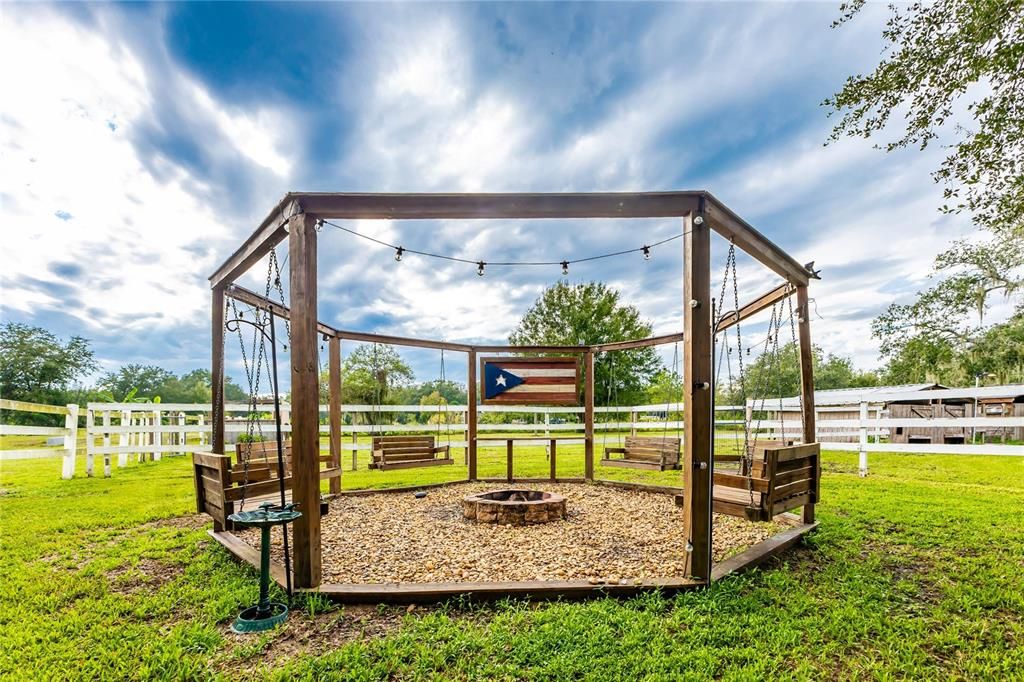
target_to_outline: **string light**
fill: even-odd
[[[422,251],[387,242],[324,219],[322,223],[366,240],[395,250],[395,260],[400,261],[404,255],[408,253],[445,260],[469,264],[476,264],[478,268],[478,275],[483,276],[483,266],[489,264],[493,266],[562,266],[563,275],[567,273],[569,263],[581,263],[639,252],[643,254],[645,260],[650,260],[651,249],[683,237],[687,232],[680,233],[650,244],[645,244],[641,247],[583,257],[562,261],[475,261],[469,258]]]

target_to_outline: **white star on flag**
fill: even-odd
[[[496,385],[505,386],[506,386],[506,380],[505,376],[502,374],[496,378]]]

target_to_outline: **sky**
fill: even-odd
[[[834,121],[820,104],[851,74],[870,71],[881,55],[885,7],[870,5],[852,24],[833,30],[839,3],[727,3],[657,4],[297,4],[189,3],[162,5],[2,4],[0,27],[0,220],[3,230],[0,317],[90,339],[103,372],[128,363],[156,364],[176,372],[209,366],[209,277],[288,191],[428,192],[605,191],[707,189],[801,262],[815,261],[823,279],[811,285],[813,342],[868,369],[880,364],[869,321],[894,301],[907,302],[925,285],[934,256],[972,228],[965,217],[941,215],[942,193],[929,176],[944,152],[940,147],[886,154],[864,140],[846,139],[824,146]],[[398,264],[391,250],[325,225],[319,237],[319,318],[339,328],[457,341],[502,342],[543,289],[562,278],[559,268],[490,268],[479,278],[474,266],[408,255]],[[476,260],[563,260],[633,248],[680,233],[675,220],[354,222],[345,227],[390,243]],[[681,240],[654,249],[649,262],[635,254],[570,267],[569,282],[605,281],[662,333],[681,330]],[[737,266],[741,302],[775,285],[779,279],[743,254]],[[405,353],[420,381],[438,378],[441,360],[435,350]],[[727,243],[714,238],[712,288],[719,290]],[[240,283],[263,291],[267,261],[255,265]],[[464,356],[445,358],[448,378],[465,378]],[[229,375],[243,377],[236,339],[228,349]],[[743,330],[754,341],[764,336],[765,318]]]

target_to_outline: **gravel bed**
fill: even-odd
[[[475,523],[463,519],[461,499],[468,494],[506,487],[502,484],[469,483],[432,489],[424,499],[416,499],[411,492],[340,497],[330,501],[331,511],[322,521],[323,583],[367,583],[556,580],[588,580],[595,583],[622,583],[653,578],[682,577],[686,571],[682,513],[671,495],[582,484],[513,484],[518,488],[545,490],[568,497],[568,519],[523,527]],[[714,514],[713,559],[717,562],[782,530],[777,523],[752,523],[738,518]],[[279,532],[275,531],[272,552],[275,561],[284,562]],[[242,531],[238,535],[257,548],[259,543],[258,532]]]

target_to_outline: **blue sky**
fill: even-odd
[[[179,372],[209,365],[208,277],[286,191],[586,191],[708,189],[802,262],[816,259],[824,279],[813,287],[815,342],[868,368],[879,363],[869,321],[894,300],[905,300],[924,285],[933,256],[970,228],[965,218],[940,215],[941,191],[929,178],[942,149],[886,155],[861,139],[823,146],[831,125],[819,103],[851,74],[871,69],[880,54],[884,8],[871,6],[851,26],[830,29],[839,9],[832,3],[776,3],[346,5],[342,4],[4,5],[0,45],[4,64],[0,108],[3,224],[2,317],[90,338],[105,370],[130,362],[155,363]],[[541,290],[561,277],[558,269],[491,270],[481,279],[471,267],[409,256],[397,265],[390,251],[327,227],[320,237],[320,317],[339,327],[454,340],[502,341]],[[350,228],[414,248],[486,260],[557,260],[640,246],[679,232],[675,221],[348,223]],[[656,250],[650,262],[628,256],[571,268],[570,281],[606,280],[663,333],[679,329],[681,250],[678,241]],[[740,258],[741,299],[773,286],[775,279],[747,257]],[[408,354],[420,380],[433,379],[440,365],[436,352]],[[263,289],[266,263],[256,266],[242,283]],[[464,376],[461,358],[449,359],[449,375]],[[719,239],[713,253],[719,267],[726,247]]]

